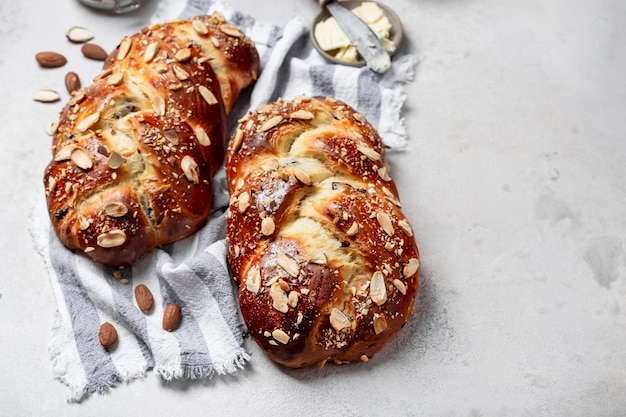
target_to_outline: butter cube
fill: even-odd
[[[340,27],[335,18],[331,17],[317,24],[315,28],[314,35],[320,48],[325,51],[330,51],[351,45],[351,43],[349,39],[341,27]]]

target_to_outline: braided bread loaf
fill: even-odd
[[[300,367],[332,360],[336,362],[366,360],[376,353],[398,332],[412,313],[418,286],[419,255],[411,227],[401,211],[398,194],[383,158],[383,143],[374,128],[358,113],[345,104],[332,99],[298,97],[293,100],[266,104],[244,117],[230,142],[225,160],[231,198],[227,219],[228,259],[234,275],[239,284],[239,298],[242,314],[252,336],[274,361],[290,367]]]
[[[53,141],[53,159],[44,172],[44,182],[51,221],[61,241],[69,248],[82,250],[95,261],[118,266],[133,264],[157,246],[184,238],[198,229],[208,217],[211,199],[211,176],[223,163],[225,147],[226,117],[240,91],[252,82],[258,70],[259,58],[253,43],[236,27],[226,23],[221,15],[205,16],[153,25],[130,37],[126,37],[107,59],[102,73],[96,77],[93,84],[76,92],[61,112]]]

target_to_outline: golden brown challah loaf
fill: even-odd
[[[258,71],[259,59],[253,43],[237,28],[225,22],[220,14],[153,25],[130,37],[126,37],[107,59],[102,73],[96,77],[93,84],[76,92],[62,111],[53,140],[53,160],[45,170],[44,182],[51,221],[61,241],[71,249],[81,249],[94,260],[116,266],[133,264],[156,247],[188,236],[201,226],[209,213],[211,198],[211,176],[224,162],[226,117],[240,91],[251,83]]]
[[[225,161],[231,197],[227,218],[228,259],[234,275],[239,284],[239,298],[242,314],[252,336],[274,361],[290,367],[300,367],[316,363],[367,360],[384,346],[398,331],[413,312],[413,306],[418,287],[419,256],[412,229],[401,211],[398,194],[383,158],[383,145],[378,134],[363,116],[346,105],[331,98],[324,99],[300,97],[293,100],[266,104],[244,117],[229,144]]]

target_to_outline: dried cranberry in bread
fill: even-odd
[[[124,38],[107,59],[104,68],[91,85],[76,92],[61,112],[53,142],[53,159],[45,170],[44,182],[51,221],[61,241],[69,248],[82,250],[95,261],[117,266],[134,264],[157,246],[181,239],[193,233],[204,223],[209,212],[211,199],[211,176],[224,162],[226,117],[240,91],[252,82],[258,70],[259,58],[253,43],[237,28],[225,22],[220,14],[152,25],[132,36]]]
[[[327,361],[351,361],[368,360],[398,332],[412,313],[418,286],[419,255],[411,226],[401,211],[398,193],[389,173],[389,167],[383,160],[383,143],[374,128],[358,113],[345,104],[330,98],[323,99],[299,97],[293,100],[266,104],[244,117],[230,142],[225,160],[231,196],[227,219],[228,258],[234,275],[239,284],[239,300],[242,313],[251,335],[272,360],[290,367],[301,367]]]

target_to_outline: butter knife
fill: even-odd
[[[384,73],[391,65],[391,59],[384,47],[381,41],[378,37],[367,24],[347,8],[336,1],[330,0],[316,0],[321,7],[326,8],[346,34],[348,38],[355,47],[369,68],[378,73]]]

